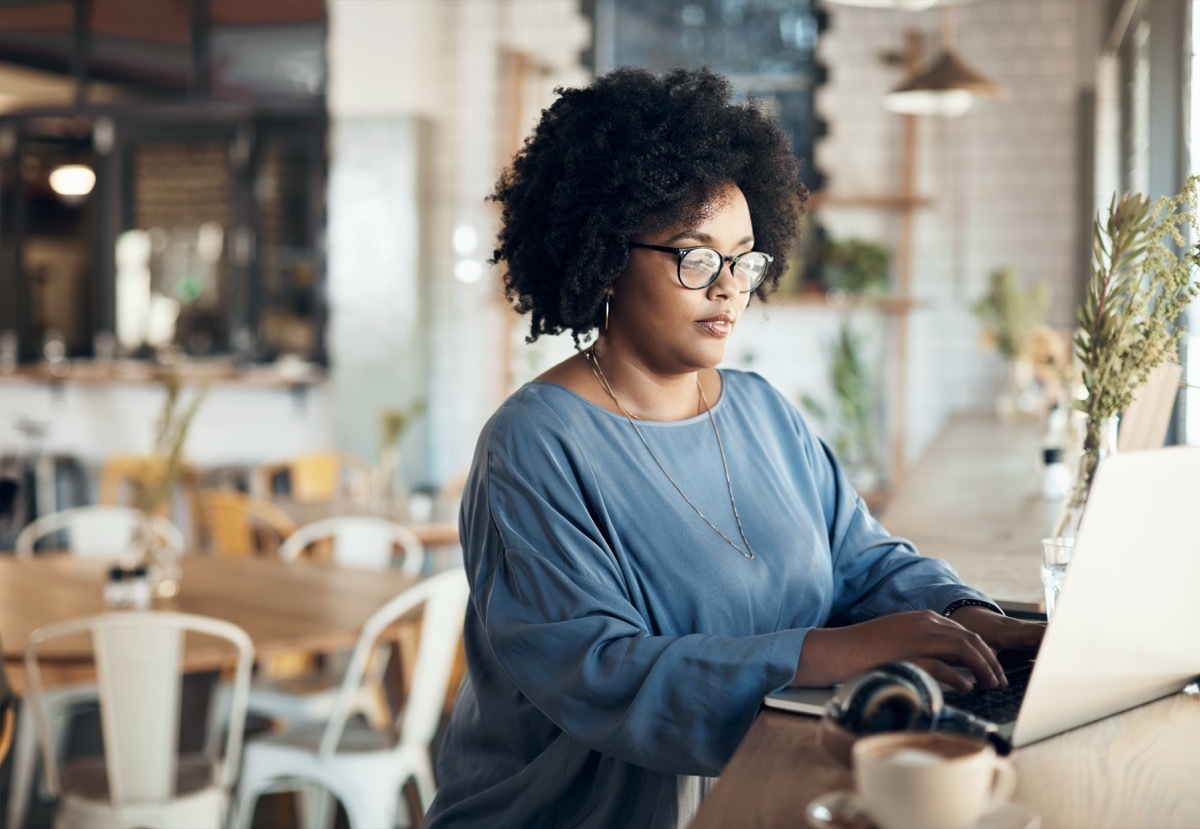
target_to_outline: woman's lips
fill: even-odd
[[[698,321],[697,324],[712,336],[721,337],[726,337],[731,333],[733,326],[733,320],[730,316],[722,314],[706,319]]]

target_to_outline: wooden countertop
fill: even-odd
[[[1195,829],[1200,821],[1200,694],[1180,693],[1013,752],[1019,782],[1013,800],[1040,814],[1043,829],[1081,829],[1173,827]],[[805,809],[819,795],[851,787],[851,775],[817,744],[818,719],[764,708],[692,822],[689,829],[791,829],[806,826]]]
[[[967,414],[954,417],[896,488],[879,519],[891,533],[910,539],[922,554],[948,560],[964,582],[985,592],[1006,608],[1033,611],[1044,609],[1040,577],[1040,541],[1049,531],[1057,506],[1041,496],[1040,447],[1042,424],[1028,421],[1002,425],[993,415]]]

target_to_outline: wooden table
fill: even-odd
[[[1044,609],[1040,570],[1040,540],[1049,533],[1057,506],[1041,496],[1040,443],[1043,425],[1028,420],[1002,425],[993,414],[956,415],[899,484],[879,518],[888,531],[911,540],[922,554],[948,560],[964,582],[983,591],[1007,609],[1039,611]]]
[[[196,554],[184,556],[180,595],[169,599],[156,599],[153,607],[210,616],[230,621],[244,628],[254,643],[257,657],[300,650],[323,651],[352,647],[365,620],[376,610],[415,581],[396,570],[379,571],[300,562],[288,564],[272,559],[211,557]],[[44,555],[27,562],[0,557],[0,640],[14,686],[23,686],[19,662],[25,641],[32,629],[56,621],[108,610],[103,601],[103,583],[110,562],[65,555]],[[46,648],[44,657],[68,663],[86,658],[83,653],[70,651],[74,644],[66,640],[59,652]],[[199,670],[210,667],[211,653],[188,650],[188,669]]]

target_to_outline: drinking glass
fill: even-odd
[[[1045,607],[1048,620],[1053,616],[1057,601],[1073,553],[1075,536],[1056,536],[1044,538],[1042,542],[1042,559],[1041,576],[1045,593]]]

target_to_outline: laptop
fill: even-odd
[[[1180,691],[1200,676],[1200,604],[1194,597],[1200,577],[1200,447],[1171,447],[1113,455],[1100,464],[1086,507],[1073,558],[1052,619],[1035,660],[1025,666],[1028,682],[1011,721],[997,721],[1002,734],[1018,748]],[[767,696],[763,703],[770,707],[820,716],[837,688],[790,688]],[[970,709],[968,697],[996,692],[976,691],[966,695],[948,696],[947,704]],[[1028,566],[1039,566],[1032,555]]]

